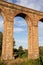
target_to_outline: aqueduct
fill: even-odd
[[[0,57],[4,60],[13,59],[13,29],[14,21],[14,17],[19,16],[23,17],[26,21],[27,23],[29,32],[27,33],[29,33],[28,36],[28,58],[31,59],[37,59],[39,57],[39,53],[38,42],[38,23],[40,20],[43,21],[43,12],[38,11],[28,8],[14,4],[3,1],[0,0],[0,13],[2,16],[4,20],[4,27],[3,38],[2,51],[2,57]]]

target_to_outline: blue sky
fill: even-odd
[[[17,48],[22,45],[24,49],[25,48],[28,48],[28,29],[26,21],[22,18],[20,17],[15,17],[14,22],[14,38],[16,42],[16,44],[15,44]],[[36,10],[41,11],[43,12],[43,0],[6,0],[6,1],[20,5],[26,7],[31,8]],[[38,26],[39,38],[39,45],[43,45],[43,23],[41,22],[40,21]],[[1,15],[0,18],[0,31],[3,31],[3,21]]]

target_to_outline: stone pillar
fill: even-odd
[[[8,60],[9,58],[9,60],[12,59],[13,59],[13,26],[14,22],[13,18],[9,15],[7,16],[5,16],[4,23],[4,29],[3,38],[2,51],[2,60]]]
[[[37,24],[35,23],[34,25],[34,21],[32,24],[32,21],[29,20],[28,29],[28,34],[29,32],[28,37],[28,58],[31,59],[35,59],[39,58],[39,54],[38,41],[38,22]],[[36,20],[35,22],[37,22]]]

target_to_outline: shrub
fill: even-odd
[[[30,60],[24,63],[21,64],[23,65],[41,65],[40,62],[40,60],[38,59],[36,60]]]
[[[3,61],[0,61],[0,65],[5,65],[7,64]]]

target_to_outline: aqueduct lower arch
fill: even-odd
[[[27,21],[28,29],[29,30],[29,35],[28,35],[28,57],[29,59],[36,59],[39,58],[39,48],[38,48],[38,21],[43,18],[43,12],[40,12],[35,10],[32,10],[32,9],[26,8],[21,6],[23,6],[15,5],[15,4],[13,4],[3,1],[0,0],[0,12],[2,15],[4,20],[4,32],[3,32],[2,57],[1,58],[2,58],[2,60],[8,60],[8,59],[13,59],[13,50],[12,49],[13,49],[13,24],[14,24],[14,17],[19,14],[22,13],[22,14],[25,14],[23,16],[26,20]],[[22,15],[21,16],[22,16]],[[26,16],[25,16],[26,15]]]

